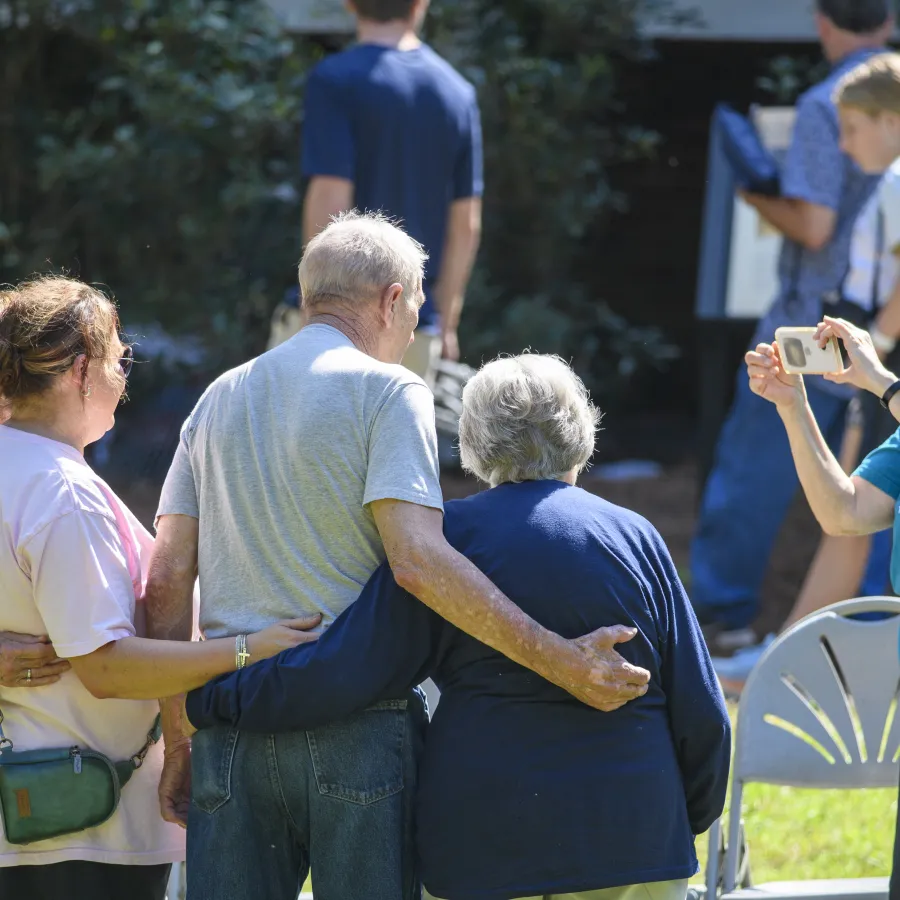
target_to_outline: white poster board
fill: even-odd
[[[768,311],[778,291],[777,263],[783,237],[759,216],[756,210],[737,198],[734,203],[725,305],[725,313],[728,318],[757,319]],[[795,119],[795,109],[791,107],[774,107],[770,108],[754,108],[752,118],[766,147],[781,160],[790,142]]]

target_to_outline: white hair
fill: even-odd
[[[353,210],[334,217],[329,225],[308,243],[298,269],[301,296],[305,307],[333,300],[355,303],[369,299],[395,282],[401,285],[405,296],[417,301],[421,293],[424,265],[428,257],[422,246],[382,213],[363,213]]]
[[[592,404],[584,384],[561,357],[524,353],[515,357],[498,359],[485,365],[465,386],[459,430],[461,462],[464,468],[492,486],[507,482],[560,479],[573,470],[582,471],[592,455],[600,414]]]

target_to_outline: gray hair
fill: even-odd
[[[566,363],[557,356],[525,354],[515,357],[498,359],[486,365],[465,385],[459,431],[461,460],[464,469],[493,486],[503,483],[561,478],[573,470],[583,471],[592,454],[600,413],[592,404],[584,384]]]
[[[305,307],[309,307],[321,302],[335,300],[353,303],[370,298],[394,283],[401,284],[405,296],[417,299],[421,295],[424,264],[428,257],[422,246],[382,213],[363,213],[353,210],[334,217],[329,225],[308,243],[298,269],[301,296]]]

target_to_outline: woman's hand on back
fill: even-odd
[[[310,631],[320,625],[322,617],[320,613],[315,615],[279,622],[259,632],[249,635],[247,639],[247,649],[250,655],[250,663],[274,656],[283,651],[304,643],[312,642],[318,639],[318,634]]]
[[[54,649],[47,636],[37,636],[21,634],[13,632],[0,631],[0,686],[9,687],[40,687],[58,682],[62,675],[71,668],[69,662],[57,657]]]

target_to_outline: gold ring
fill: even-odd
[[[32,669],[27,667],[26,671],[26,675],[25,679],[26,683],[31,682],[32,680]]]

